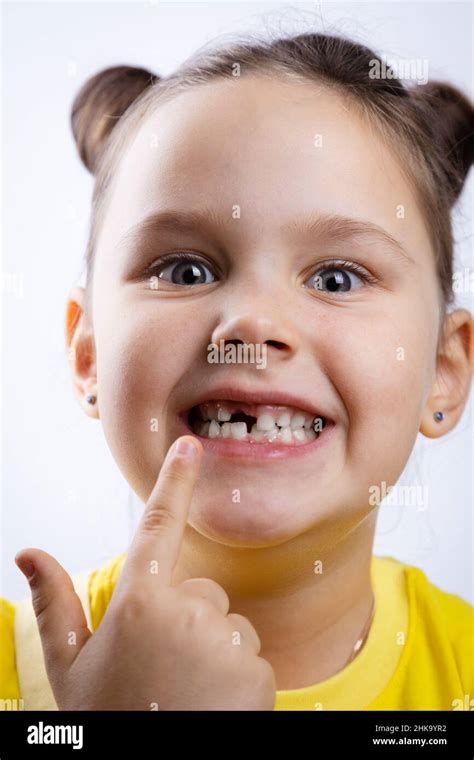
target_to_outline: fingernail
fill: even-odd
[[[180,437],[175,444],[174,449],[174,454],[180,456],[180,457],[191,458],[195,455],[197,450],[195,445],[189,440],[184,439]]]
[[[15,559],[16,563],[19,568],[28,580],[34,575],[35,571],[35,567],[32,561],[27,559],[19,559],[21,560]]]

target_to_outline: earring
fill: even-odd
[[[442,411],[438,411],[433,414],[435,421],[439,423],[443,421],[445,417],[444,413]]]
[[[93,394],[88,394],[86,397],[86,401],[91,404],[95,404],[96,400],[96,396],[92,395]]]

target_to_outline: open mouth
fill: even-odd
[[[214,400],[192,407],[187,414],[187,423],[194,434],[203,438],[216,439],[232,439],[243,442],[259,444],[269,443],[296,446],[304,445],[317,439],[328,422],[321,416],[314,416],[304,410],[289,406],[261,405],[254,405],[226,400]]]

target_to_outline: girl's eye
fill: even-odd
[[[362,268],[352,262],[344,262],[346,263],[330,267],[320,268],[306,281],[305,286],[316,290],[320,290],[327,293],[336,293],[347,292],[364,286],[364,282],[372,281],[370,277]]]
[[[149,272],[158,273],[158,278],[163,279],[173,284],[184,286],[189,286],[209,283],[214,281],[215,277],[211,270],[200,260],[193,256],[186,254],[174,254],[171,263],[165,265],[165,261],[159,262],[151,266]]]

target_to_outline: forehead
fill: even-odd
[[[113,182],[100,240],[117,239],[147,215],[161,209],[197,210],[213,206],[217,214],[228,213],[238,204],[245,219],[247,232],[252,235],[265,220],[272,225],[291,223],[292,217],[316,212],[346,215],[370,221],[387,229],[408,247],[430,246],[414,194],[394,153],[354,103],[329,87],[308,82],[293,81],[275,76],[240,76],[191,88],[158,105],[138,129],[119,162]],[[402,218],[397,212],[401,205],[406,212]]]

